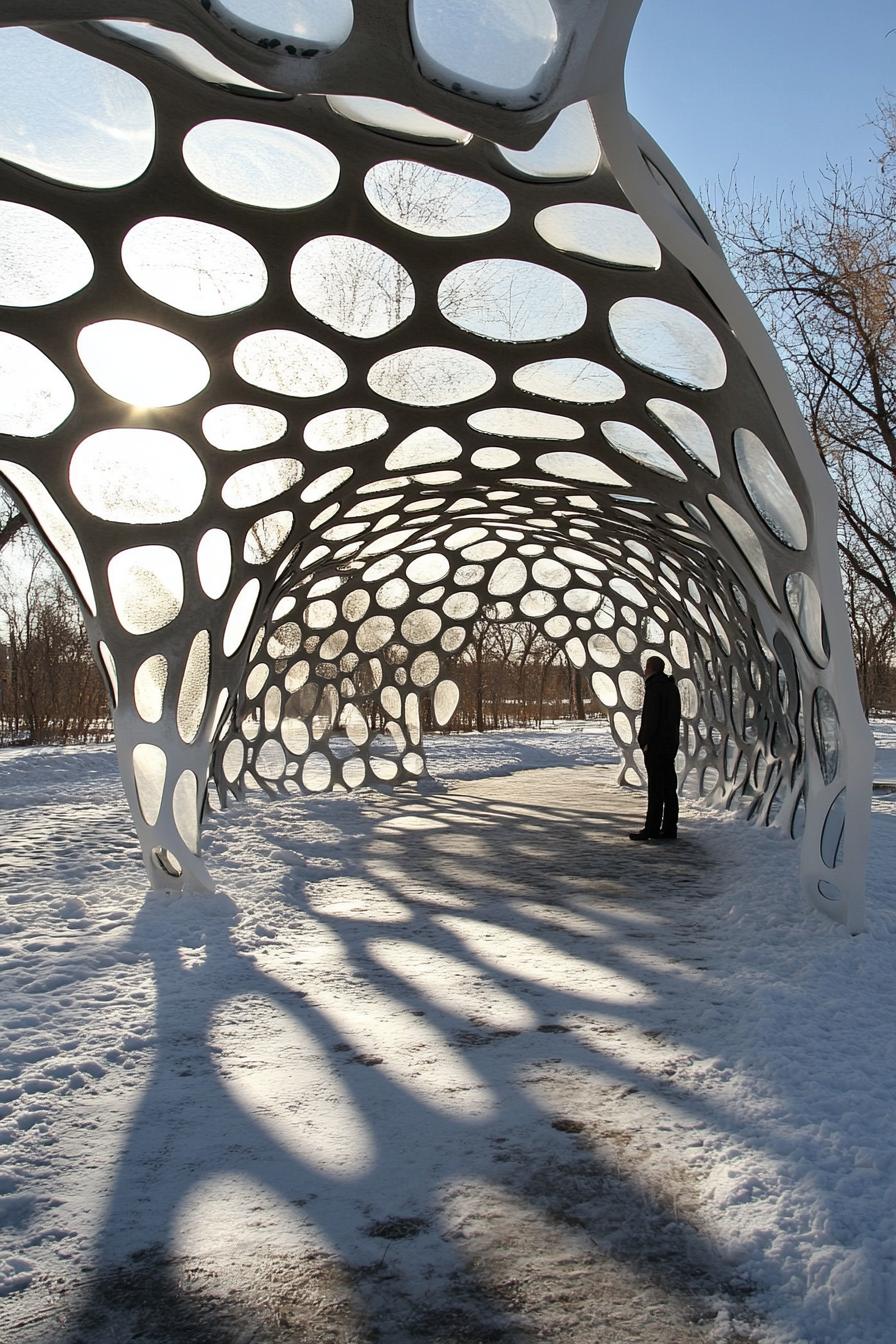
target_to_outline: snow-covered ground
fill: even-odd
[[[881,719],[875,722],[874,726],[876,746],[875,773],[876,780],[896,783],[896,717],[885,720]]]
[[[212,905],[145,895],[111,747],[6,751],[0,757],[3,866],[0,875],[0,1308],[21,1344],[131,1341],[440,1341],[684,1344],[745,1338],[775,1344],[891,1344],[896,1334],[896,965],[896,794],[874,796],[868,934],[855,938],[800,905],[795,847],[779,837],[686,804],[680,845],[644,848],[626,841],[644,800],[613,785],[613,748],[603,732],[527,732],[433,739],[430,766],[446,788],[250,804],[212,820],[209,853],[223,896]],[[896,778],[896,724],[880,724],[878,778]]]

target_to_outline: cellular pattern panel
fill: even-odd
[[[871,750],[857,689],[836,553],[836,499],[769,340],[728,270],[707,219],[670,162],[625,108],[621,71],[637,2],[440,5],[435,1],[282,5],[284,32],[268,29],[262,4],[18,2],[5,6],[0,51],[13,91],[0,123],[0,474],[58,558],[78,598],[111,696],[122,777],[153,887],[206,890],[212,883],[200,853],[205,811],[241,797],[387,786],[425,776],[424,731],[448,724],[459,700],[452,669],[479,619],[532,622],[589,681],[622,753],[621,783],[638,784],[643,771],[635,740],[645,658],[661,653],[683,691],[682,771],[702,797],[800,841],[804,894],[831,917],[861,929]]]

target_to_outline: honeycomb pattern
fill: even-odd
[[[493,138],[510,114],[497,95],[425,80],[427,63],[405,63],[402,82],[423,110],[369,95],[361,69],[376,35],[358,4],[342,61],[353,51],[359,96],[336,92],[322,66],[315,91],[285,91],[280,41],[223,30],[214,8],[183,25],[168,5],[146,5],[153,27],[130,22],[52,23],[54,6],[35,2],[28,17],[43,29],[0,28],[0,57],[15,61],[22,115],[0,127],[0,473],[55,550],[80,599],[113,702],[123,777],[153,886],[207,888],[199,841],[204,808],[255,789],[271,794],[390,784],[425,774],[424,730],[449,721],[458,699],[450,668],[479,616],[532,620],[589,678],[622,752],[622,783],[641,778],[634,742],[644,660],[658,651],[679,679],[684,707],[683,769],[706,798],[801,837],[807,896],[853,928],[860,927],[868,758],[836,565],[831,492],[763,334],[724,267],[704,216],[661,154],[608,95],[569,104],[552,122],[542,106],[540,140],[510,149]],[[36,135],[32,122],[49,103],[59,132]],[[576,17],[556,0],[557,40]],[[433,34],[422,8],[408,31]]]

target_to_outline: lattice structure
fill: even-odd
[[[623,778],[638,779],[634,737],[644,659],[661,652],[681,682],[685,712],[684,766],[706,797],[802,836],[804,891],[826,913],[860,929],[871,742],[858,699],[835,548],[836,500],[767,337],[729,274],[705,217],[672,166],[625,110],[621,67],[638,0],[482,0],[476,5],[400,0],[374,5],[156,0],[118,4],[14,0],[0,21],[0,51],[16,97],[0,126],[0,388],[0,472],[59,558],[79,597],[113,699],[121,772],[154,886],[207,888],[199,836],[210,780],[220,803],[252,786],[273,793],[386,783],[423,775],[422,723],[448,721],[458,699],[450,668],[479,614],[533,620],[589,676],[623,753]],[[275,9],[296,19],[276,33],[261,21]]]

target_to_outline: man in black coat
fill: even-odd
[[[643,830],[629,834],[629,838],[636,841],[671,841],[677,838],[678,804],[675,759],[679,748],[681,707],[679,691],[672,677],[666,674],[663,658],[651,655],[645,666],[645,693],[637,741],[643,752],[647,776],[647,811]]]

